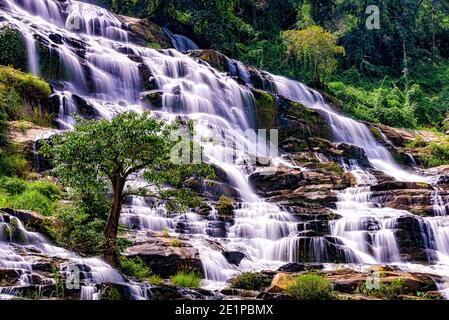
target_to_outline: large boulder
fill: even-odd
[[[162,277],[167,278],[182,270],[187,270],[196,272],[200,274],[204,274],[202,264],[198,250],[186,242],[182,241],[180,246],[172,246],[167,239],[157,238],[153,238],[144,243],[127,248],[125,255],[129,257],[140,257],[143,261],[154,273],[158,274]]]
[[[161,27],[153,23],[147,19],[140,19],[132,17],[126,16],[119,16],[119,18],[130,30],[132,35],[133,41],[145,46],[151,47],[157,49],[163,49],[172,47],[171,42],[169,38]]]

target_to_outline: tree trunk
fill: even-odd
[[[115,266],[117,258],[116,255],[116,242],[118,230],[120,215],[123,202],[123,193],[126,179],[118,175],[113,178],[112,182],[113,190],[113,197],[111,209],[107,221],[104,231],[105,241],[104,253],[104,257],[105,261],[113,266]]]

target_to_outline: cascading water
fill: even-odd
[[[353,175],[356,177],[358,186],[354,188],[349,188],[339,194],[336,213],[342,216],[342,218],[331,223],[331,229],[333,235],[340,238],[348,247],[352,249],[353,255],[351,261],[357,263],[376,264],[399,262],[399,251],[394,234],[395,218],[402,216],[404,212],[398,210],[387,208],[380,208],[376,203],[372,202],[371,197],[370,185],[376,183],[376,179],[368,173],[363,171],[360,167],[353,165],[350,169]]]
[[[237,189],[240,202],[233,212],[234,224],[226,224],[218,219],[216,210],[212,210],[205,219],[192,211],[177,217],[169,216],[162,207],[152,208],[144,198],[132,197],[123,210],[122,222],[131,229],[159,231],[166,228],[174,232],[179,231],[180,225],[200,252],[207,280],[204,284],[212,287],[224,282],[236,273],[247,270],[274,269],[287,262],[328,262],[328,245],[336,249],[346,262],[369,264],[383,263],[402,264],[394,233],[397,218],[411,213],[379,207],[370,200],[370,186],[376,184],[375,178],[353,163],[349,171],[357,178],[357,187],[340,192],[336,212],[342,219],[330,222],[331,236],[304,236],[310,226],[277,207],[258,198],[248,180],[248,175],[257,170],[250,165],[250,158],[259,155],[271,157],[273,150],[257,134],[244,131],[255,127],[254,112],[254,98],[250,89],[251,77],[242,64],[231,60],[227,61],[230,72],[246,81],[249,86],[242,86],[234,79],[192,59],[179,52],[198,48],[188,39],[168,32],[177,50],[154,50],[131,43],[127,26],[118,18],[104,9],[77,1],[33,0],[4,0],[0,8],[0,15],[5,18],[0,24],[9,24],[21,31],[26,41],[30,71],[40,75],[38,45],[46,45],[59,59],[65,77],[55,84],[55,94],[60,102],[59,122],[61,129],[70,129],[73,124],[72,113],[79,113],[79,103],[92,110],[90,117],[109,119],[124,111],[140,112],[149,106],[143,102],[148,95],[161,95],[161,106],[151,105],[155,116],[168,120],[182,118],[195,120],[198,137],[211,137],[210,142],[199,139],[204,149],[205,158],[227,174],[232,186]],[[338,114],[329,107],[319,93],[289,79],[270,75],[270,81],[265,82],[265,89],[299,102],[324,114],[338,142],[345,142],[363,147],[372,166],[399,180],[408,181],[426,181],[429,180],[401,169],[386,148],[376,141],[365,125]],[[112,275],[111,282],[124,282],[123,278],[100,260],[89,260],[82,262],[98,272],[81,289],[81,299],[98,299],[97,283]],[[440,253],[440,262],[448,254],[449,226],[443,219],[426,218],[436,240],[430,245]],[[3,239],[0,243],[0,262],[13,269],[30,270],[30,265],[7,244],[9,240]],[[241,252],[244,256],[239,266],[229,263],[221,252],[207,244],[212,239],[219,239],[221,250]],[[64,254],[70,261],[80,259],[50,245],[42,239],[37,240],[44,254]],[[444,204],[436,193],[434,211],[442,216]],[[143,93],[144,81],[153,84],[154,90]],[[131,286],[136,298],[145,296],[139,288]],[[278,157],[271,163],[292,166]],[[146,70],[146,79],[142,79],[142,67]],[[229,139],[225,144],[223,136]],[[408,264],[404,268],[414,267]]]
[[[177,34],[173,34],[169,29],[165,28],[164,27],[164,32],[165,32],[172,42],[176,50],[180,52],[186,52],[190,50],[194,50],[199,49],[198,45],[192,41],[192,40],[185,36]]]

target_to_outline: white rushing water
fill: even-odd
[[[377,184],[376,179],[364,169],[354,164],[348,169],[357,179],[357,186],[341,192],[335,213],[342,218],[329,223],[331,233],[328,237],[303,235],[309,226],[275,205],[265,202],[256,195],[247,177],[256,169],[249,163],[253,156],[273,157],[272,162],[285,166],[294,166],[273,154],[275,147],[269,148],[264,138],[244,131],[255,127],[254,106],[250,77],[240,62],[229,63],[230,72],[241,77],[249,85],[243,86],[233,78],[189,57],[181,52],[198,48],[189,38],[166,31],[176,49],[154,50],[131,43],[127,26],[116,16],[101,8],[77,1],[33,0],[2,0],[0,14],[4,19],[0,24],[10,24],[22,32],[26,41],[29,71],[41,75],[38,45],[44,42],[58,58],[64,75],[54,88],[60,103],[58,119],[61,129],[70,129],[73,124],[73,113],[79,113],[78,107],[80,99],[94,111],[95,117],[109,119],[122,112],[129,111],[143,112],[147,107],[140,99],[149,94],[161,95],[161,106],[153,106],[155,116],[168,120],[179,118],[192,119],[207,160],[224,171],[235,188],[241,201],[233,212],[233,225],[222,222],[214,209],[206,218],[192,212],[176,217],[168,215],[162,207],[152,208],[145,199],[133,197],[123,211],[122,222],[132,229],[158,231],[168,229],[172,232],[178,231],[180,225],[200,252],[206,276],[205,286],[216,287],[221,285],[234,274],[248,270],[275,269],[287,262],[328,262],[329,250],[335,247],[347,263],[366,264],[395,264],[410,268],[418,268],[402,261],[394,232],[397,218],[412,213],[386,208],[381,208],[371,200],[370,186]],[[295,81],[271,75],[266,89],[317,110],[325,116],[337,141],[356,145],[364,149],[372,166],[399,181],[430,181],[400,167],[386,148],[375,140],[368,128],[363,124],[338,114],[329,107],[320,94]],[[449,254],[449,228],[444,201],[435,190],[434,210],[437,216],[419,220],[426,225],[427,237],[435,239],[428,247],[438,252],[440,267],[431,271],[444,270],[446,258]],[[121,277],[101,261],[89,259],[83,262],[94,270],[91,283],[82,287],[81,299],[98,299],[98,292],[94,285],[112,276],[111,282],[124,282]],[[9,247],[10,241],[4,238],[0,244],[0,262],[13,269],[30,270],[30,265]],[[219,239],[221,250],[241,252],[244,256],[239,266],[229,263],[220,251],[210,245],[210,239]],[[70,261],[80,259],[52,246],[42,239],[33,242],[46,255],[63,254]],[[143,93],[144,81],[154,84],[154,91]],[[133,287],[136,298],[145,298],[140,289]],[[142,79],[142,67],[148,70],[146,79]],[[208,141],[199,138],[210,137]],[[230,140],[225,143],[223,136]]]

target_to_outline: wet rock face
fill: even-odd
[[[395,228],[396,228],[395,234],[402,259],[411,262],[426,263],[432,261],[436,261],[437,259],[433,246],[433,234],[428,223],[422,219],[411,215],[407,215],[397,219]]]
[[[143,261],[154,273],[159,274],[162,278],[167,278],[175,274],[181,270],[187,270],[196,272],[200,274],[204,273],[198,250],[186,242],[182,242],[180,247],[176,247],[170,246],[170,243],[161,239],[154,238],[156,239],[148,239],[147,242],[127,248],[125,255],[132,257],[139,256]]]
[[[239,266],[240,262],[246,257],[245,254],[237,251],[226,251],[228,252],[223,252],[223,255],[229,263],[234,265]]]

